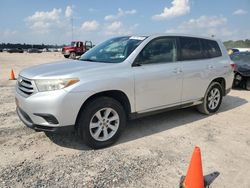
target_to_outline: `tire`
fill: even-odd
[[[250,79],[249,77],[246,81],[246,90],[250,90]]]
[[[69,55],[64,55],[65,58],[69,58]]]
[[[198,111],[204,114],[209,115],[209,114],[217,112],[220,106],[222,101],[223,93],[222,86],[217,82],[212,82],[209,86],[205,94],[204,98],[203,103],[197,106]],[[214,97],[212,96],[213,94],[214,96]]]
[[[75,52],[71,52],[69,56],[69,58],[74,59],[76,58],[76,53]]]
[[[76,124],[79,133],[85,143],[92,148],[97,149],[107,147],[115,143],[124,129],[126,124],[126,115],[124,109],[120,103],[113,98],[105,97],[101,97],[87,103],[85,107],[81,110]],[[105,118],[106,113],[107,113],[107,117]]]

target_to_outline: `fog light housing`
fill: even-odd
[[[58,120],[57,120],[55,116],[54,118],[54,116],[50,114],[38,113],[34,113],[34,115],[41,117],[47,122],[50,124],[59,124]]]

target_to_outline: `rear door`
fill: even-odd
[[[205,92],[211,80],[210,80],[213,74],[213,65],[211,64],[211,60],[204,57],[204,54],[202,46],[202,42],[199,38],[189,37],[181,37],[179,38],[180,44],[180,48],[181,64],[183,72],[183,80],[182,99],[181,99],[183,103],[190,102],[201,98],[204,97]]]
[[[230,60],[226,50],[224,50],[225,56],[222,56],[222,52],[217,41],[204,39],[201,39],[203,45],[204,53],[205,58],[209,59],[210,63],[210,67],[213,71],[211,72],[213,73],[212,78],[224,77],[225,78],[229,76],[232,71],[231,65],[230,64]],[[230,81],[226,79],[226,83],[229,83]]]
[[[150,41],[139,54],[134,63],[134,65],[138,65],[133,67],[135,79],[135,89],[136,111],[140,112],[154,110],[167,107],[168,106],[172,106],[180,103],[181,99],[182,77],[182,72],[180,68],[180,65],[177,61],[177,42],[176,37],[160,37]]]

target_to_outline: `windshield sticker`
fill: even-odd
[[[132,36],[128,39],[139,40],[143,40],[147,37],[134,36]]]

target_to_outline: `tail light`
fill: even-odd
[[[232,64],[230,64],[233,71],[237,70],[236,69],[236,64],[232,62],[230,63]]]

